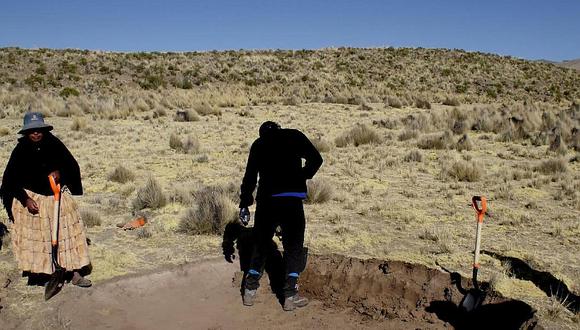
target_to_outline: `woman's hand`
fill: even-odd
[[[39,213],[39,208],[37,204],[33,199],[29,198],[26,201],[26,207],[31,214],[35,215]]]
[[[51,176],[55,179],[55,183],[57,184],[60,183],[60,174],[59,170],[56,170],[54,171],[50,173],[49,172],[49,176]]]

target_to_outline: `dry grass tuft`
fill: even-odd
[[[99,213],[95,211],[87,209],[81,209],[80,212],[80,216],[86,227],[91,228],[91,227],[100,226],[102,223],[102,221]]]
[[[325,140],[321,138],[316,138],[311,140],[312,143],[315,147],[320,153],[327,152],[329,152],[331,148],[330,144]]]
[[[87,128],[87,124],[85,119],[81,117],[75,117],[71,125],[70,129],[74,131],[81,131],[86,129]]]
[[[430,134],[422,137],[417,144],[418,147],[422,149],[435,149],[440,150],[449,148],[452,144],[452,134],[448,131],[441,134]]]
[[[107,176],[108,180],[124,184],[124,183],[135,180],[135,174],[130,170],[121,165],[119,165]]]
[[[194,109],[198,114],[202,116],[213,115],[217,115],[217,116],[221,115],[221,110],[209,104],[205,103],[201,103],[194,106]]]
[[[174,116],[174,120],[180,122],[188,122],[199,121],[200,119],[199,115],[198,114],[195,110],[191,109],[188,109],[184,110],[178,110]],[[161,111],[157,111],[155,112],[160,114],[158,115],[160,116],[164,115],[163,113],[159,113]]]
[[[146,227],[142,227],[137,230],[137,238],[140,239],[147,239],[152,237],[152,232],[147,228]]]
[[[566,160],[563,158],[557,158],[555,159],[551,159],[543,161],[538,165],[535,168],[535,170],[547,175],[562,173],[564,173],[567,171],[567,167]]]
[[[175,133],[170,134],[169,144],[170,148],[183,153],[196,154],[200,152],[200,145],[199,140],[195,137],[189,135],[183,140]]]
[[[307,181],[308,192],[306,202],[312,204],[316,203],[317,204],[324,203],[330,200],[333,195],[333,191],[332,186],[322,179],[315,179]]]
[[[417,138],[419,135],[419,134],[418,130],[412,129],[407,129],[398,135],[398,140],[401,141],[406,141],[408,140]]]
[[[374,129],[370,128],[363,124],[357,124],[354,128],[335,139],[335,143],[337,147],[344,147],[351,144],[355,146],[366,144],[377,144],[381,142],[381,139]]]
[[[194,194],[195,207],[188,209],[182,218],[179,224],[178,231],[189,235],[212,234],[220,234],[227,223],[236,219],[237,214],[235,204],[230,197],[230,193],[227,188],[212,186],[203,188]]]
[[[452,106],[457,106],[461,105],[460,101],[455,97],[447,96],[443,102],[442,103],[443,105]]]
[[[473,148],[473,143],[467,134],[464,134],[458,141],[455,145],[455,149],[459,151],[466,150],[472,150]]]
[[[422,155],[420,151],[418,150],[414,150],[412,151],[411,151],[407,154],[404,156],[403,160],[406,162],[421,162],[422,160]]]
[[[154,209],[160,208],[166,205],[167,199],[160,185],[153,177],[149,177],[145,185],[138,190],[136,198],[133,200],[132,205],[133,210],[141,210],[145,208],[149,208]]]
[[[444,166],[442,172],[445,176],[450,177],[454,179],[459,181],[472,182],[478,181],[481,177],[481,169],[473,162],[460,160],[452,163],[451,166]]]

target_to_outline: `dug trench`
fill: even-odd
[[[424,266],[395,261],[365,260],[335,255],[309,256],[307,269],[301,277],[300,291],[311,300],[309,306],[285,313],[264,278],[255,305],[247,308],[241,304],[239,266],[220,259],[204,260],[146,274],[127,276],[96,284],[93,288],[85,290],[67,285],[62,292],[47,302],[40,302],[35,314],[25,319],[10,319],[10,308],[1,312],[0,329],[16,328],[127,329],[311,329],[447,329],[451,327],[458,329],[538,329],[533,309],[525,303],[507,299],[492,293],[488,295],[483,306],[469,314],[462,313],[457,307],[463,297],[461,285],[470,286],[468,279],[453,277],[460,282],[453,282],[451,274]],[[38,289],[38,300],[42,299],[42,291]]]

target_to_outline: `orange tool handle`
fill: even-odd
[[[50,175],[48,176],[51,188],[54,194],[54,208],[53,217],[51,225],[51,243],[53,247],[58,246],[58,237],[57,232],[58,228],[60,201],[60,184],[56,184],[55,180],[53,176]]]
[[[472,206],[475,210],[477,215],[477,220],[480,224],[481,223],[483,222],[484,216],[487,210],[487,201],[485,197],[483,196],[473,196],[472,199]],[[478,205],[478,201],[481,205],[481,209]]]
[[[56,184],[56,182],[53,176],[49,175],[48,177],[49,179],[50,185],[54,195],[54,199],[55,201],[59,200],[60,194],[60,184]]]

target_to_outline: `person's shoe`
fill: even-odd
[[[78,272],[74,272],[73,277],[71,281],[72,284],[76,286],[83,287],[90,287],[92,286],[92,282],[89,280],[80,275]]]
[[[283,308],[286,311],[292,311],[296,309],[296,307],[302,307],[306,306],[309,302],[309,300],[305,297],[298,295],[300,294],[294,294],[296,295],[290,297],[286,297],[284,301]]]
[[[257,291],[258,290],[254,290],[244,289],[244,293],[242,298],[244,307],[245,306],[253,306],[254,304],[255,299]]]

